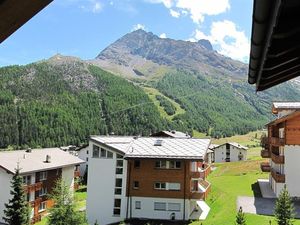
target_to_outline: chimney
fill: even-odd
[[[26,148],[28,149],[24,152],[29,153],[33,152],[32,151],[32,149],[30,148]]]
[[[45,162],[47,163],[51,163],[51,156],[50,155],[46,155],[46,159]]]

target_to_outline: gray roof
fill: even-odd
[[[152,137],[119,137],[97,136],[92,136],[91,140],[105,145],[125,154],[125,158],[163,158],[198,159],[203,159],[208,149],[210,143],[210,139],[183,138],[174,138]],[[161,145],[155,145],[157,140],[161,140]]]
[[[215,148],[219,147],[220,146],[222,146],[226,144],[229,144],[237,148],[241,149],[248,150],[248,147],[246,147],[242,145],[238,144],[240,143],[234,142],[229,142],[225,143],[216,147]]]
[[[279,109],[300,109],[300,102],[274,102],[273,105],[274,108]]]
[[[22,174],[26,173],[46,170],[60,168],[79,164],[84,163],[84,161],[58,148],[47,148],[43,149],[34,149],[29,153],[24,150],[12,151],[0,151],[0,167],[14,174],[16,168],[19,162],[20,173]],[[51,158],[51,163],[46,163],[45,161],[48,154]]]
[[[210,144],[209,149],[213,149],[219,146],[218,144]]]

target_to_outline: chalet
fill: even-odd
[[[155,133],[154,133],[149,136],[156,137],[164,137],[181,138],[190,138],[191,136],[189,134],[174,130],[167,130],[169,131],[165,130],[167,131],[162,131]]]
[[[213,161],[216,162],[228,162],[243,161],[247,160],[247,152],[248,148],[239,144],[235,142],[230,142],[217,146],[212,149],[214,153],[214,157]]]
[[[276,119],[268,124],[267,123],[268,131],[268,135],[263,142],[263,149],[260,155],[264,158],[268,158],[270,160],[261,164],[261,168],[263,172],[270,172],[269,179],[269,185],[277,197],[284,186],[286,185],[291,196],[294,197],[300,197],[299,180],[299,172],[300,166],[298,160],[300,156],[300,102],[278,102],[273,104],[272,111],[274,115],[278,115]]]
[[[31,224],[40,221],[42,216],[47,213],[47,209],[53,205],[53,200],[49,199],[47,195],[53,188],[57,179],[63,179],[66,184],[72,189],[74,188],[74,177],[80,176],[76,167],[83,161],[76,157],[57,148],[49,148],[47,149],[22,150],[16,151],[4,151],[0,152],[0,181],[1,185],[0,198],[0,223],[4,222],[2,218],[3,216],[4,204],[9,202],[10,197],[11,181],[17,165],[19,165],[20,171],[20,175],[23,176],[25,194],[27,194],[27,200],[30,204],[31,208]]]
[[[210,171],[210,166],[205,163],[204,159],[210,143],[210,139],[180,138],[148,137],[123,137],[91,136],[89,143],[89,158],[87,210],[87,217],[90,224],[94,223],[96,220],[101,224],[107,224],[121,221],[125,219],[136,218],[185,220],[194,219],[204,219],[210,210],[205,201],[210,190],[210,183],[205,179]]]

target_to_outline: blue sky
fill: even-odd
[[[209,39],[216,50],[222,54],[241,61],[248,62],[250,43],[252,11],[252,0],[54,0],[53,2],[2,43],[0,45],[0,66],[15,64],[26,64],[50,57],[57,53],[75,56],[85,59],[95,58],[103,49],[127,33],[135,29],[140,28],[150,31],[159,36],[175,39],[195,41],[202,38]]]

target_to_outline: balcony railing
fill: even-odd
[[[285,183],[285,175],[283,174],[281,174],[272,169],[271,170],[271,174],[274,180],[278,183]]]
[[[203,166],[202,167],[198,167],[197,170],[198,171],[191,171],[190,174],[191,178],[200,178],[204,179],[210,174],[211,170],[211,166],[208,164],[203,164]]]
[[[284,164],[284,160],[285,162],[284,157],[283,155],[279,155],[275,154],[272,152],[271,154],[271,158],[274,163],[279,164]]]
[[[208,181],[204,180],[200,180],[198,184],[198,190],[191,190],[190,195],[190,199],[204,199],[204,201],[207,197],[211,189],[211,185]]]
[[[271,170],[270,164],[268,162],[264,162],[260,164],[260,165],[262,172],[270,172]]]
[[[268,149],[263,149],[265,150],[261,150],[261,157],[264,158],[270,158],[271,157],[270,152]]]
[[[284,146],[285,144],[285,139],[284,138],[272,137],[271,136],[270,141],[271,145],[278,146]]]
[[[38,191],[42,189],[42,182],[37,182],[39,183],[30,184],[26,185],[25,183],[24,188],[25,193],[28,193]]]

